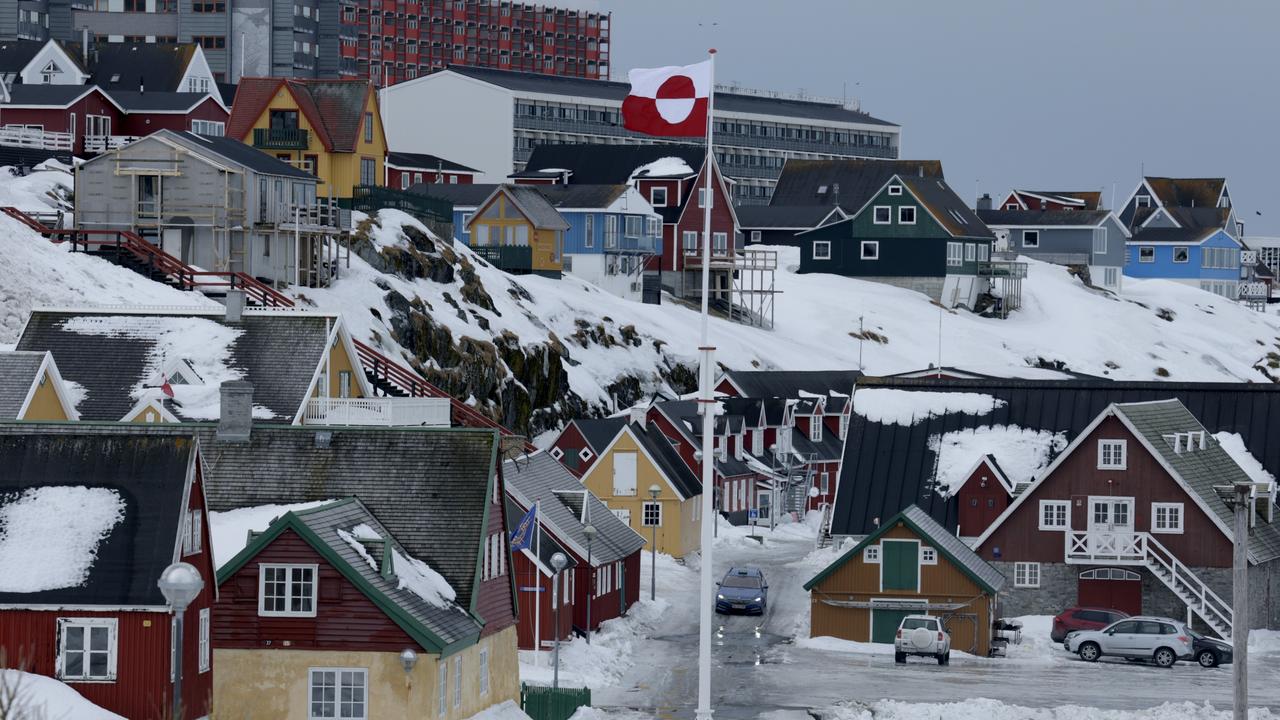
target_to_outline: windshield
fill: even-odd
[[[935,629],[935,623],[933,619],[917,618],[909,618],[904,620],[901,627],[905,630],[909,630],[919,628],[923,628],[931,630]]]
[[[756,589],[760,587],[760,581],[758,577],[750,576],[742,576],[733,575],[725,577],[721,586],[732,588],[745,588]]]

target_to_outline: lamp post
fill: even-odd
[[[553,576],[552,601],[555,608],[555,627],[553,632],[554,640],[553,663],[553,689],[558,689],[559,664],[558,660],[560,644],[560,607],[559,596],[560,574],[567,563],[567,556],[561,552],[555,552],[550,559],[554,571]]]
[[[585,635],[587,644],[591,644],[591,636],[592,626],[591,622],[592,612],[592,600],[595,590],[595,575],[592,563],[592,546],[593,540],[597,533],[596,529],[593,525],[589,524],[584,527],[583,531],[587,541],[587,563],[588,575],[591,579],[588,589],[586,608],[586,631]]]
[[[180,720],[182,713],[181,690],[183,671],[182,663],[183,651],[184,614],[186,609],[199,594],[204,586],[204,582],[197,568],[185,562],[178,562],[168,566],[162,573],[157,584],[163,595],[175,614],[174,635],[173,641],[175,649],[174,653],[172,715],[174,720]]]
[[[651,601],[656,600],[656,536],[657,522],[655,521],[651,526]],[[653,484],[647,489],[654,503],[656,503],[661,490],[657,484]]]
[[[1253,484],[1249,482],[1238,482],[1231,485],[1214,486],[1215,492],[1234,512],[1232,612],[1233,670],[1233,720],[1247,720],[1248,708],[1247,673],[1247,644],[1249,625],[1247,593],[1248,589],[1247,561],[1248,528]]]

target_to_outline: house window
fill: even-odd
[[[370,112],[366,112],[364,116],[364,141],[367,143],[373,143],[373,114]]]
[[[700,188],[698,191],[698,208],[707,208],[706,195],[706,188]]]
[[[698,248],[698,233],[695,231],[684,231],[683,236],[684,250],[686,255],[696,255]]]
[[[846,439],[850,418],[848,414],[842,414],[839,419],[839,437],[842,442]]]
[[[1151,197],[1144,194],[1136,196],[1136,207],[1148,208],[1152,206]]]
[[[655,502],[645,502],[643,505],[642,520],[642,526],[647,527],[661,527],[662,523],[661,520],[662,510],[661,503]]]
[[[947,259],[946,263],[948,267],[958,267],[963,265],[963,243],[955,242],[947,242]]]
[[[489,653],[488,648],[481,648],[479,652],[479,690],[482,697],[487,696],[490,688],[489,663]]]
[[[668,188],[662,186],[650,187],[650,204],[654,207],[667,207]]]
[[[813,442],[820,442],[822,438],[822,425],[821,418],[817,416],[811,416],[809,424],[809,439]]]
[[[409,173],[404,173],[402,172],[400,176],[400,187],[402,190],[409,189],[411,176]]]
[[[595,217],[592,213],[584,216],[584,229],[583,248],[594,248],[595,240],[594,233]]]
[[[990,252],[990,246],[986,243],[982,243],[978,245],[978,260],[981,262],[986,262],[989,260]]]
[[[444,717],[447,712],[448,671],[448,664],[447,660],[442,659],[439,664],[438,671],[438,704],[437,708],[439,717]]]
[[[361,158],[360,169],[360,181],[362,185],[371,186],[376,184],[376,160],[373,158]]]
[[[899,206],[898,211],[898,220],[899,224],[916,224],[916,206]]]
[[[193,119],[191,122],[191,129],[193,133],[210,136],[223,136],[225,131],[225,123],[221,122],[205,120]]]
[[[579,451],[578,455],[580,459],[584,462],[590,461],[593,456],[593,454],[590,449],[584,448]]]
[[[197,509],[188,511],[186,518],[186,522],[184,523],[183,552],[184,555],[190,555],[200,553],[202,545],[202,516],[200,511]]]
[[[624,231],[626,237],[638,237],[642,234],[643,226],[643,218],[639,216],[631,215],[625,217]]]
[[[209,608],[204,608],[199,611],[198,620],[199,625],[198,640],[198,668],[201,673],[209,671],[210,667],[211,647],[210,639],[211,632],[210,623],[211,617]]]
[[[352,375],[351,371],[345,370],[340,370],[338,374],[339,387],[338,388],[338,398],[348,398],[352,397],[351,393],[352,385]]]
[[[1014,587],[1037,588],[1040,586],[1040,563],[1036,562],[1016,562],[1014,574]]]
[[[888,187],[888,195],[894,196],[898,196],[902,195],[902,186],[898,185],[892,185]]]
[[[1007,203],[1004,210],[1008,210],[1012,211],[1021,209],[1017,203]]]
[[[813,260],[827,260],[831,259],[831,241],[814,241],[813,246]]]
[[[617,224],[619,219],[614,215],[606,216],[605,242],[604,244],[606,248],[614,248],[617,246],[618,232]]]
[[[1069,520],[1069,501],[1051,500],[1040,500],[1040,515],[1039,530],[1062,530],[1068,528]]]
[[[367,673],[366,669],[350,668],[311,668],[309,672],[310,678],[310,705],[309,720],[315,720],[335,718],[345,720],[364,720],[368,717],[367,710]]]
[[[1177,263],[1188,263],[1189,261],[1190,248],[1183,246],[1174,246],[1172,254],[1172,262]]]
[[[1106,267],[1104,270],[1104,286],[1109,287],[1117,287],[1119,280],[1119,268],[1113,267]]]
[[[713,254],[717,256],[723,256],[727,255],[727,233],[721,232],[716,232],[712,234],[713,244]]]
[[[972,243],[965,243],[965,262],[974,262],[976,259],[976,244]]]
[[[459,655],[454,657],[453,706],[455,709],[460,707],[462,698],[462,659]]]
[[[873,209],[873,224],[891,224],[891,206],[875,206]]]
[[[879,260],[879,245],[878,241],[861,241],[860,246],[860,258],[863,260]]]
[[[1183,503],[1152,503],[1151,524],[1151,533],[1180,534],[1184,531],[1183,518]]]
[[[937,552],[934,548],[922,546],[920,550],[920,564],[929,565],[937,565]]]
[[[1098,469],[1121,470],[1126,469],[1126,440],[1098,440]]]
[[[1139,252],[1139,263],[1153,263],[1155,260],[1155,248],[1152,246],[1141,246],[1138,248]]]
[[[1023,247],[1034,248],[1039,248],[1039,230],[1024,230],[1022,233],[1022,243]]]
[[[624,452],[618,451],[613,454],[612,462],[613,468],[613,496],[636,496],[636,468],[637,456],[635,452]]]
[[[877,545],[873,545],[865,548],[863,552],[863,559],[864,563],[873,564],[880,564],[880,547]]]
[[[1108,229],[1104,227],[1095,228],[1093,235],[1093,253],[1096,255],[1104,255],[1107,253],[1108,239]]]
[[[259,616],[285,616],[314,617],[316,613],[316,565],[272,565],[264,564],[259,567],[260,582],[259,587]]]
[[[58,618],[59,657],[55,677],[64,680],[113,682],[116,678],[117,628],[117,618]]]
[[[757,243],[761,242],[762,238],[762,231],[756,230],[752,230],[750,233],[750,239],[752,243]]]

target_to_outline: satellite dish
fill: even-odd
[[[810,487],[808,493],[809,497],[813,498],[817,498],[820,494],[820,493],[817,487]]]

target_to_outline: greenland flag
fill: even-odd
[[[624,128],[649,135],[693,137],[705,136],[707,132],[706,124],[712,81],[711,60],[692,65],[630,70],[631,91],[622,104]]]

